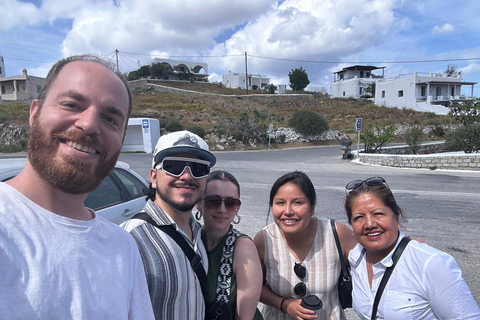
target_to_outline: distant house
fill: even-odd
[[[441,73],[421,73],[417,72],[410,74],[398,76],[386,79],[378,79],[376,83],[375,105],[402,108],[407,108],[419,111],[432,112],[439,114],[447,114],[450,110],[446,107],[453,102],[465,101],[469,99],[473,99],[473,88],[476,82],[467,82],[462,79],[461,73],[454,70],[448,71]],[[471,96],[469,97],[461,94],[461,86],[466,85],[471,86]]]
[[[168,77],[172,80],[178,80],[180,73],[193,73],[195,80],[200,81],[208,81],[208,67],[207,63],[201,62],[184,61],[167,59],[155,58],[148,63],[148,65],[155,63],[165,64],[170,67],[173,71],[173,75]]]
[[[334,72],[334,81],[331,85],[330,90],[330,94],[332,97],[343,98],[353,98],[358,99],[366,94],[364,91],[366,87],[376,82],[377,79],[382,79],[384,76],[384,67],[355,65],[353,66],[344,68],[340,71]],[[379,70],[382,69],[382,75],[377,75],[372,72],[375,70]]]
[[[253,86],[257,86],[258,89],[262,89],[266,87],[269,83],[270,79],[263,75],[257,74],[257,75],[241,73],[232,73],[230,70],[228,74],[222,76],[222,83],[225,87],[230,88],[237,88],[246,89],[246,85],[248,82],[248,89],[253,89]],[[248,75],[248,80],[247,78]]]
[[[7,101],[16,101],[36,99],[45,81],[45,78],[27,75],[27,69],[23,69],[23,73],[22,75],[6,77],[0,77],[0,96],[2,100]]]

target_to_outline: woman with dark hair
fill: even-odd
[[[202,239],[207,250],[209,265],[207,277],[208,289],[205,294],[206,310],[206,319],[216,319],[217,313],[224,313],[219,319],[225,319],[225,308],[229,308],[230,319],[238,319],[259,320],[263,319],[257,308],[260,296],[262,280],[260,263],[255,246],[249,237],[238,232],[230,223],[240,223],[239,211],[241,204],[239,183],[233,175],[226,171],[219,170],[210,173],[207,179],[205,193],[197,205],[198,212],[195,217],[199,220],[203,214],[204,226],[202,232]],[[226,283],[230,284],[229,292],[217,292],[224,289]],[[228,305],[222,303],[228,301]],[[229,295],[228,299],[223,298]]]
[[[281,176],[273,185],[271,189],[269,203],[274,222],[260,231],[254,238],[263,268],[264,276],[264,283],[260,301],[265,304],[263,314],[265,319],[313,319],[317,318],[314,312],[299,305],[303,296],[310,295],[316,295],[323,303],[323,308],[317,311],[319,319],[345,319],[345,315],[339,301],[337,285],[341,270],[340,261],[331,225],[327,219],[319,219],[314,216],[314,209],[317,201],[315,189],[309,177],[304,172],[294,171]],[[345,260],[350,249],[354,247],[356,243],[349,228],[342,224],[336,222],[336,226]]]
[[[405,236],[400,230],[400,217],[404,218],[404,213],[398,205],[386,181],[380,177],[373,177],[368,179],[351,181],[346,187],[345,210],[358,243],[356,247],[350,251],[349,258],[353,283],[353,308],[362,319],[371,319],[372,315],[379,319],[480,319],[480,310],[462,276],[461,270],[453,257],[441,251],[416,241],[408,242],[384,288],[377,312],[373,310],[375,297],[387,268],[393,265],[393,253]]]

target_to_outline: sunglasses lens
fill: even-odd
[[[363,180],[354,180],[347,184],[346,189],[348,190],[352,190],[360,186],[363,182]]]
[[[302,297],[306,295],[306,287],[305,283],[301,282],[294,287],[294,293],[299,296]]]
[[[376,186],[381,185],[386,181],[383,178],[379,177],[373,177],[371,178],[367,179],[366,178],[365,183],[370,186]]]
[[[172,175],[178,177],[182,174],[187,166],[189,167],[194,178],[200,178],[208,175],[210,171],[210,167],[208,165],[194,162],[181,161],[175,160],[164,160],[162,163],[162,169]]]
[[[222,202],[223,201],[225,205],[225,208],[229,211],[233,212],[234,211],[238,211],[241,205],[241,201],[238,199],[231,197],[225,198],[224,201],[220,196],[216,195],[211,195],[213,196],[208,196],[204,198],[204,204],[207,209],[213,210],[217,209],[221,206]]]
[[[208,165],[199,163],[189,163],[188,165],[190,166],[192,173],[194,177],[203,177],[209,174],[210,172],[210,168]]]
[[[208,196],[204,198],[204,204],[206,208],[212,210],[216,209],[221,206],[222,200],[219,196]]]
[[[303,265],[299,263],[295,263],[294,270],[295,274],[301,279],[303,280],[305,278],[306,274],[306,267]]]

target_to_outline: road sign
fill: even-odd
[[[362,127],[362,118],[357,118],[356,121],[356,131],[361,131]]]
[[[142,125],[143,129],[148,129],[149,127],[149,123],[148,119],[142,119]]]
[[[273,130],[273,123],[271,123],[269,127],[269,132],[272,132]]]

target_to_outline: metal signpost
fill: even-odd
[[[267,133],[268,133],[268,150],[270,150],[270,140],[272,136],[273,128],[273,123],[271,123],[269,127],[269,129]]]
[[[362,127],[362,118],[357,118],[356,121],[356,131],[358,132],[357,147],[357,159],[359,159],[359,155],[360,149],[359,150],[360,140],[360,134]]]

